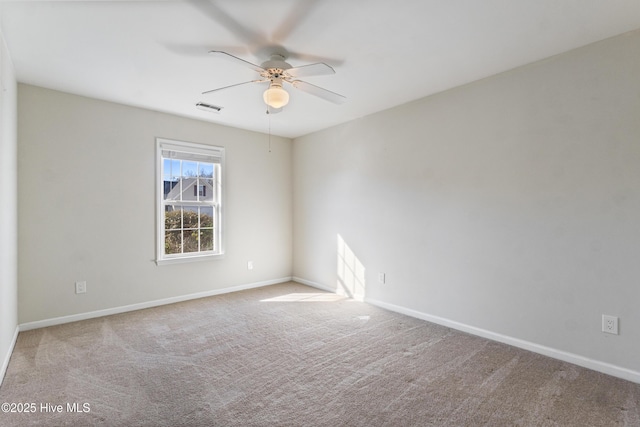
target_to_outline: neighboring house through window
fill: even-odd
[[[157,263],[206,258],[224,254],[222,235],[222,172],[224,160],[224,148],[220,147],[157,138],[158,182],[158,228]]]

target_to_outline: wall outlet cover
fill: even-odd
[[[618,335],[618,317],[609,315],[602,315],[602,332]]]
[[[79,281],[75,282],[75,293],[77,294],[86,293],[86,281]]]

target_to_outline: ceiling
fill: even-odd
[[[91,97],[166,112],[260,132],[267,132],[292,138],[342,123],[635,29],[640,28],[640,0],[324,0],[58,1],[2,1],[2,28],[20,82]],[[336,75],[306,77],[302,79],[347,97],[347,103],[336,105],[285,85],[292,99],[280,114],[266,115],[262,95],[265,84],[249,84],[202,96],[203,91],[255,79],[258,75],[248,67],[207,54],[211,49],[226,51],[258,65],[267,59],[275,45],[290,52],[289,62],[293,67],[321,61],[335,68]],[[200,101],[224,107],[220,114],[206,113],[194,107]]]

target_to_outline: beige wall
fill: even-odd
[[[636,31],[346,124],[294,140],[294,277],[330,287],[353,286],[353,275],[338,262],[337,240],[342,238],[355,257],[345,262],[363,267],[368,299],[529,343],[630,370],[640,379],[640,260],[640,55],[640,32]],[[620,316],[620,336],[601,333],[601,314]],[[378,283],[378,272],[386,272],[386,285]]]
[[[24,323],[290,277],[292,266],[292,205],[291,140],[272,137],[272,151],[268,152],[268,139],[265,135],[126,106],[86,98],[21,84],[18,91],[19,249],[19,322]],[[155,137],[160,137],[223,146],[226,150],[226,256],[219,260],[158,266],[154,263],[155,255]],[[87,280],[87,294],[74,294],[74,282]],[[254,261],[254,270],[247,270],[248,260]]]
[[[10,356],[9,352],[12,346],[17,326],[17,159],[17,143],[16,130],[17,118],[16,95],[16,82],[12,63],[0,28],[0,182],[0,382],[1,382]]]

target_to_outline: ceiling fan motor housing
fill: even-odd
[[[261,64],[261,67],[265,69],[270,69],[270,68],[286,70],[293,67],[285,61],[285,57],[279,54],[272,54],[269,60],[266,61]]]
[[[285,57],[279,54],[272,54],[270,60],[263,62],[260,66],[266,71],[261,74],[262,76],[273,81],[276,79],[281,79],[285,77],[284,72],[288,69],[292,68],[291,65],[284,61]]]

